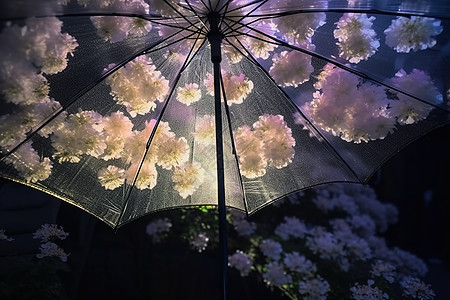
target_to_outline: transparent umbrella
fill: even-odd
[[[225,298],[227,258],[226,249],[225,206],[251,213],[290,193],[321,184],[335,182],[366,182],[382,163],[410,142],[436,127],[447,123],[449,118],[449,27],[450,5],[445,1],[323,1],[297,0],[93,0],[27,1],[1,2],[0,65],[0,175],[51,194],[85,210],[111,226],[118,227],[151,212],[185,206],[218,205],[221,228],[223,280]]]

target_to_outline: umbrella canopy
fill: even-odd
[[[0,175],[44,191],[84,209],[114,228],[153,211],[192,205],[216,205],[218,201],[217,163],[223,161],[225,205],[251,213],[292,192],[329,182],[366,182],[380,165],[405,145],[432,129],[448,121],[449,55],[450,5],[444,1],[393,1],[217,0],[107,0],[35,1],[1,1],[0,64]],[[223,155],[216,156],[215,127],[219,120],[223,125],[218,135],[223,142]],[[212,57],[220,54],[220,68],[214,77]],[[217,41],[221,49],[212,54],[208,39]],[[215,108],[214,98],[222,104]]]

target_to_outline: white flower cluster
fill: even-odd
[[[26,134],[37,127],[48,118],[61,109],[61,105],[49,96],[50,89],[47,80],[44,76],[59,73],[67,67],[67,56],[72,53],[78,45],[75,38],[66,33],[61,32],[62,22],[53,16],[45,18],[30,18],[25,20],[24,27],[8,24],[0,34],[0,53],[2,57],[0,64],[0,92],[6,101],[16,105],[14,114],[5,114],[0,116],[0,142],[5,149],[11,149],[26,138]],[[41,158],[29,142],[19,148],[17,154],[7,160],[27,182],[35,182],[47,179],[51,173],[52,164],[48,157]],[[37,133],[45,138],[60,126],[59,122],[61,118],[56,118],[43,129]]]
[[[144,115],[155,109],[156,105],[155,101],[163,102],[169,90],[169,82],[156,68],[152,62],[151,58],[143,55],[131,61],[108,77],[106,82],[111,88],[111,94],[117,103],[125,106],[129,114],[134,118],[138,114]]]
[[[110,16],[94,16],[90,18],[92,23],[97,28],[97,35],[101,37],[106,41],[113,43],[122,41],[130,37],[139,37],[147,34],[152,30],[152,25],[150,21],[136,17]],[[145,15],[149,13],[149,5],[143,0],[78,0],[78,4],[82,6],[100,11],[111,12],[123,11],[130,13]]]
[[[440,25],[440,21],[433,18],[412,16],[410,18],[404,17],[398,17],[392,21],[391,25],[384,31],[386,38],[385,43],[390,47],[400,53],[408,53],[412,50],[413,51],[424,50],[433,47],[436,43],[435,36],[440,34],[444,28]]]
[[[295,252],[290,253],[286,253],[284,258],[283,261],[284,264],[290,271],[299,273],[303,275],[309,275],[314,273],[318,270],[315,264],[304,256],[299,254],[300,253],[293,251]]]
[[[51,160],[47,157],[41,158],[37,152],[32,146],[32,142],[28,142],[23,144],[19,149],[5,159],[6,162],[11,164],[25,180],[29,183],[33,183],[47,179],[51,174],[53,164]]]
[[[263,278],[265,282],[269,285],[278,286],[280,287],[286,284],[292,283],[292,276],[286,272],[283,265],[275,261],[274,261],[265,265],[266,270],[263,274]]]
[[[275,234],[282,238],[284,240],[288,240],[291,238],[303,238],[307,232],[308,231],[306,227],[305,223],[296,217],[285,217],[284,222],[278,225],[275,230]]]
[[[434,107],[399,92],[395,94],[396,99],[389,99],[384,88],[359,79],[358,77],[332,65],[328,64],[324,68],[315,87],[317,91],[313,93],[313,100],[305,104],[304,108],[315,123],[322,129],[349,142],[359,143],[379,139],[384,139],[387,135],[395,130],[396,123],[402,125],[415,123],[426,118]],[[407,91],[415,96],[426,100],[435,105],[440,104],[443,99],[430,77],[422,71],[415,69],[408,75],[402,68],[390,81],[397,89]]]
[[[138,189],[152,189],[157,183],[157,172],[156,165],[168,170],[173,170],[173,174],[172,179],[174,183],[174,189],[179,192],[180,196],[185,198],[193,193],[203,182],[205,175],[205,171],[198,162],[188,163],[190,149],[186,139],[183,137],[177,138],[175,134],[171,130],[168,123],[164,122],[160,122],[151,143],[151,146],[144,159],[144,153],[148,140],[156,123],[156,119],[146,123],[145,129],[141,131],[137,130],[131,131],[131,125],[126,117],[119,113],[112,124],[106,128],[112,129],[118,127],[116,133],[121,132],[120,128],[124,131],[121,137],[125,139],[119,143],[120,147],[116,148],[117,154],[113,157],[120,158],[126,164],[131,163],[127,170],[111,165],[98,171],[98,178],[102,186],[106,189],[115,189],[121,186],[126,181],[130,183],[134,183]],[[136,174],[140,167],[139,173],[135,181]],[[138,163],[143,159],[142,166]],[[99,156],[106,160],[106,156]],[[108,135],[103,131],[103,135]]]
[[[175,184],[174,189],[179,192],[180,196],[184,199],[193,194],[203,182],[205,177],[205,171],[198,162],[191,163],[186,163],[181,166],[175,167],[173,174],[172,179]]]
[[[43,242],[47,242],[57,240],[62,240],[66,239],[69,235],[69,233],[65,232],[62,226],[59,226],[55,224],[43,224],[40,228],[33,233],[33,239],[40,239],[42,243]]]
[[[162,218],[164,219],[157,219],[147,224],[146,229],[146,233],[152,237],[152,240],[153,244],[159,243],[167,234],[170,230],[172,226],[172,225],[171,221],[167,218]]]
[[[234,253],[234,254],[228,257],[228,265],[235,268],[239,271],[241,276],[246,276],[250,273],[252,266],[252,261],[248,255],[242,251],[238,250]]]
[[[254,86],[252,81],[250,80],[242,73],[238,76],[234,75],[231,73],[223,72],[222,74],[223,86],[225,90],[226,100],[228,105],[235,104],[241,104],[247,97],[252,91]],[[204,81],[204,85],[206,86],[209,95],[214,95],[214,79],[212,74],[208,73],[207,77]]]
[[[3,229],[0,229],[0,241],[12,241],[15,239],[13,238],[12,238],[8,236],[7,236],[5,232],[7,232]]]
[[[101,156],[106,148],[106,144],[102,136],[103,127],[102,122],[102,115],[94,111],[80,111],[77,113],[68,115],[62,127],[54,132],[52,139],[52,145],[55,150],[53,158],[58,159],[59,163],[67,162],[76,163],[80,161],[82,155],[85,154],[90,155],[97,158]]]
[[[75,38],[68,34],[61,32],[62,22],[55,17],[49,17],[45,18],[30,18],[25,20],[25,25],[21,27],[17,25],[12,25],[5,28],[1,35],[1,40],[2,44],[1,48],[2,58],[2,78],[7,78],[5,72],[17,72],[13,69],[17,68],[18,72],[24,71],[30,76],[33,67],[38,69],[33,73],[55,74],[64,70],[67,65],[67,56],[72,53],[78,45]]]
[[[230,210],[229,212],[231,216],[233,226],[237,233],[241,236],[248,236],[252,235],[255,231],[257,226],[256,223],[248,221],[246,218],[245,214],[239,211],[234,210]]]
[[[314,70],[314,69],[311,63],[311,56],[298,51],[284,51],[279,54],[275,54],[272,59],[273,63],[269,70],[269,73],[277,84],[280,86],[285,87],[291,86],[295,88],[300,84],[304,83],[310,79],[310,75]]]
[[[198,250],[196,251],[201,252],[205,250],[207,246],[209,241],[209,237],[203,232],[201,232],[192,237],[190,243],[193,249]]]
[[[278,260],[283,252],[283,250],[281,244],[271,239],[265,239],[260,243],[259,247],[264,255],[269,258],[274,260]]]
[[[66,239],[69,233],[65,232],[62,226],[59,226],[55,224],[44,224],[33,233],[33,239],[40,239],[41,243],[39,250],[40,250],[40,253],[36,254],[36,258],[53,257],[60,257],[61,261],[66,262],[69,254],[66,254],[64,250],[55,243],[55,241],[60,240]]]
[[[323,26],[326,22],[326,14],[322,12],[312,13],[306,13],[294,14],[275,18],[273,21],[282,38],[289,43],[296,45],[304,43],[306,41],[310,41],[318,27]],[[302,0],[302,5],[305,7],[313,7],[321,9],[327,9],[327,2],[323,1],[319,2],[311,0]],[[295,7],[298,5],[298,1],[294,0],[283,0],[279,1],[272,1],[273,8],[284,7]]]
[[[401,68],[390,81],[394,87],[407,92],[419,98],[427,101],[433,104],[437,105],[443,102],[443,97],[437,89],[429,75],[422,71],[414,68],[411,73],[408,74]],[[396,101],[392,108],[393,114],[397,116],[397,121],[402,125],[415,123],[426,118],[433,108],[434,107],[421,102],[399,92],[397,96],[400,101]]]
[[[366,60],[376,52],[380,44],[376,36],[376,32],[372,28],[373,22],[376,18],[372,16],[368,18],[366,14],[354,13],[345,13],[336,24],[337,28],[334,32],[334,37],[338,40],[337,44],[339,48],[339,56],[347,60],[352,63],[358,63],[362,60]]]
[[[352,299],[357,300],[369,300],[376,299],[378,300],[389,299],[389,294],[385,293],[375,285],[373,280],[367,280],[367,285],[365,284],[361,285],[357,282],[350,290],[352,293]]]
[[[373,264],[372,265],[372,269],[370,272],[372,276],[377,277],[382,277],[387,281],[390,283],[394,282],[397,275],[396,270],[396,269],[392,264],[379,260],[378,260]]]
[[[215,143],[215,116],[213,115],[205,115],[198,118],[197,119],[195,125],[195,134],[194,132],[195,140],[196,142],[204,146],[209,146]]]
[[[285,167],[292,162],[295,152],[293,148],[295,145],[295,140],[292,136],[291,130],[281,115],[272,115],[266,114],[259,117],[259,120],[253,124],[253,131],[249,126],[245,125],[237,129],[234,133],[236,148],[239,158],[240,170],[243,175],[248,178],[256,178],[265,175],[267,166],[272,166],[278,169]]]
[[[420,279],[408,276],[406,276],[400,283],[402,287],[403,291],[403,296],[421,300],[429,300],[434,299],[435,295],[435,292],[431,289],[429,285],[420,280]]]
[[[194,83],[186,83],[184,87],[178,87],[177,92],[177,100],[189,106],[189,105],[200,100],[202,95],[200,90],[198,84]]]
[[[300,281],[298,291],[302,295],[302,299],[309,300],[324,300],[328,299],[327,296],[330,286],[326,280],[319,276],[307,279],[305,279]]]
[[[67,259],[69,254],[66,254],[64,250],[56,244],[52,242],[47,242],[43,244],[42,243],[39,249],[41,252],[37,254],[36,253],[36,257],[40,259],[46,257],[59,257],[63,262],[67,262]]]
[[[306,103],[305,109],[308,113],[310,118],[322,129],[342,138],[347,141],[352,141],[356,143],[365,142],[377,139],[383,139],[386,135],[394,130],[396,121],[390,114],[388,107],[391,102],[387,97],[383,88],[368,82],[361,82],[357,76],[345,71],[330,64],[327,64],[319,77],[319,81],[314,85],[317,91],[313,93],[313,101]]]
[[[275,24],[271,22],[259,21],[252,27],[258,30],[254,32],[252,31],[248,32],[249,36],[244,37],[244,42],[247,47],[256,59],[257,58],[268,59],[270,55],[274,50],[277,46],[267,36],[271,37],[275,36],[276,28]]]
[[[167,18],[175,17],[179,17],[189,15],[189,11],[186,11],[188,10],[182,8],[177,1],[171,0],[164,1],[156,0],[149,0],[151,10],[154,11],[159,14],[163,17],[169,17]]]

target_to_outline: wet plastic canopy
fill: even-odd
[[[146,1],[140,0],[118,1],[3,1],[0,8],[2,24],[0,35],[0,175],[44,191],[84,209],[114,227],[154,211],[184,206],[217,204],[217,186],[214,97],[208,14],[215,11],[220,16],[219,29],[223,36],[221,69],[222,129],[226,205],[251,213],[290,193],[328,182],[366,182],[381,164],[405,145],[434,128],[447,122],[449,114],[449,25],[450,8],[446,1],[402,1],[307,1],[279,0],[257,1]]]

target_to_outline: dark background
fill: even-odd
[[[180,242],[169,242],[153,245],[144,230],[151,216],[137,220],[115,231],[82,210],[40,192],[12,182],[0,180],[0,229],[5,229],[16,240],[12,242],[0,242],[0,276],[6,276],[12,266],[23,258],[34,256],[39,246],[39,241],[30,239],[31,234],[44,223],[55,223],[63,226],[70,235],[62,245],[70,255],[66,266],[67,270],[61,273],[61,282],[70,299],[220,299],[218,258],[214,253],[204,254],[190,250],[187,244]],[[394,203],[399,208],[399,222],[390,228],[385,236],[389,243],[416,254],[427,262],[430,270],[425,282],[430,283],[437,294],[436,300],[450,300],[450,198],[449,194],[450,174],[450,125],[435,130],[407,147],[391,159],[373,176],[370,185],[375,188],[381,201]],[[242,279],[236,270],[230,269],[230,299],[287,299],[277,290],[271,290],[254,274]],[[33,291],[22,291],[20,300]]]

